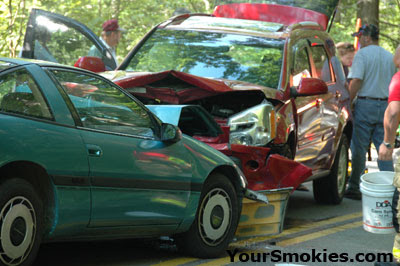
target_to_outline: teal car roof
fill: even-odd
[[[19,58],[10,58],[0,57],[0,61],[11,63],[17,65],[36,64],[40,65],[44,65],[49,66],[47,65],[62,66],[66,66],[64,65],[47,61],[37,60],[33,59]]]
[[[47,67],[51,66],[56,67],[60,67],[72,69],[78,69],[79,71],[91,73],[93,72],[80,68],[73,67],[57,63],[46,61],[32,59],[18,58],[10,58],[0,57],[0,72],[4,71],[6,69],[16,66],[28,65],[35,64],[41,66],[47,66]]]

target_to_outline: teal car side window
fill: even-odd
[[[147,111],[117,88],[106,82],[93,76],[75,72],[56,70],[52,70],[52,72],[71,101],[78,114],[83,126],[88,128],[105,131],[150,137],[154,137],[153,122]]]
[[[41,92],[31,76],[26,70],[22,69],[0,76],[0,111],[5,112],[19,114],[37,118],[49,119],[53,119],[50,109],[45,100]]]

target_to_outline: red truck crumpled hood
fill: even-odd
[[[276,98],[278,93],[277,90],[240,81],[232,81],[217,79],[206,78],[172,70],[154,73],[137,73],[121,72],[113,78],[110,74],[104,76],[112,79],[118,85],[128,90],[135,95],[141,95],[147,98],[157,99],[166,102],[174,104],[181,104],[224,93],[235,91],[254,90],[263,92],[267,98]],[[192,86],[184,89],[178,89],[166,86],[152,86],[163,81],[166,85],[170,81],[176,79],[186,83]],[[131,90],[136,87],[144,87],[146,88],[145,92],[140,90]]]
[[[114,82],[127,90],[134,95],[157,100],[161,102],[172,104],[176,106],[211,96],[238,91],[262,91],[267,99],[278,98],[277,90],[244,82],[212,79],[197,76],[181,72],[171,70],[157,73],[132,73],[120,71],[112,72],[108,72],[105,76],[112,79]],[[248,188],[254,190],[262,190],[289,187],[295,189],[309,177],[313,174],[311,168],[307,167],[302,164],[276,154],[270,154],[270,148],[229,144],[229,127],[224,126],[224,133],[217,137],[192,136],[195,138],[207,144],[228,156],[236,158],[240,160],[240,166],[248,181]],[[184,84],[184,86],[175,86],[178,84]]]

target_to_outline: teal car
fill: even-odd
[[[31,265],[42,242],[74,240],[94,240],[172,236],[180,249],[191,255],[201,257],[214,257],[223,252],[233,237],[239,220],[242,197],[256,198],[258,194],[246,189],[246,180],[239,168],[227,157],[207,145],[181,134],[176,126],[163,123],[141,103],[112,82],[92,72],[47,62],[0,58],[0,258],[0,265]]]

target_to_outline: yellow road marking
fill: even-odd
[[[291,228],[282,232],[281,234],[273,236],[261,237],[251,238],[253,239],[239,241],[232,244],[231,247],[237,247],[244,244],[248,244],[253,245],[267,240],[285,236],[295,233],[306,231],[310,229],[315,228],[322,226],[331,224],[362,217],[362,212],[354,213],[342,216],[336,217],[321,221],[317,222],[310,223]],[[313,239],[331,234],[355,227],[362,226],[362,221],[359,221],[328,229],[298,237],[282,241],[276,243],[277,246],[287,246]],[[218,259],[209,262],[198,264],[198,266],[212,266],[225,265],[230,263],[230,257],[229,256]],[[290,241],[295,240],[292,244]]]
[[[244,245],[253,245],[271,239],[287,236],[291,234],[298,233],[322,226],[362,217],[362,212],[358,212],[350,214],[336,217],[316,222],[309,223],[301,225],[285,230],[279,235],[260,237],[256,237],[249,239],[239,241],[232,243],[230,247],[240,247]],[[293,239],[297,239],[298,243],[331,234],[362,225],[362,221],[358,221],[353,223],[347,224],[329,229],[324,230],[304,236],[278,242],[275,244],[281,246],[297,244],[295,242],[291,243],[286,241],[292,241]],[[175,258],[177,259],[168,260],[158,263],[150,266],[174,266],[183,264],[199,260],[200,259],[194,258]],[[225,265],[230,263],[230,257],[226,256],[221,258],[202,263],[197,265],[206,266],[214,266]]]
[[[285,230],[280,234],[272,236],[254,237],[254,238],[238,241],[231,245],[235,247],[245,245],[251,245],[271,239],[278,238],[292,234],[301,232],[306,231],[310,229],[335,223],[341,222],[352,219],[362,217],[362,212],[356,212],[358,213],[354,213],[346,215],[336,217],[325,220],[305,224],[301,225]]]
[[[276,246],[284,247],[297,244],[303,242],[311,240],[322,237],[339,232],[352,228],[362,226],[362,221],[358,221],[351,223],[328,229],[327,229],[313,233],[308,234],[306,235],[293,238],[277,242],[276,241]]]
[[[185,257],[183,258],[179,258],[163,261],[157,264],[150,265],[153,266],[174,266],[183,264],[191,262],[198,260],[200,259],[196,258],[191,258]]]

